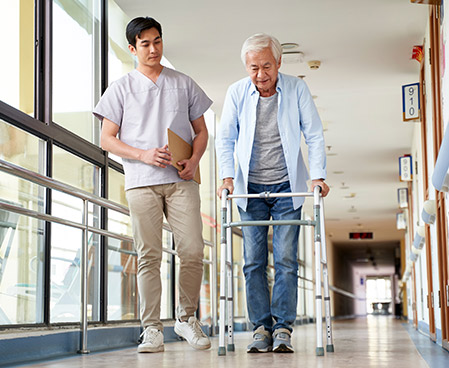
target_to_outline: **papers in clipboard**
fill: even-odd
[[[179,136],[171,130],[167,128],[168,144],[168,148],[172,155],[172,165],[180,172],[184,168],[176,163],[182,160],[189,159],[192,155],[192,146]],[[201,184],[200,173],[199,165],[193,179],[199,184]]]

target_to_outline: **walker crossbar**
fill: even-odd
[[[313,192],[295,193],[276,193],[264,192],[257,194],[231,194],[225,188],[222,192],[221,203],[221,244],[220,277],[220,305],[219,328],[219,343],[218,356],[226,355],[225,339],[226,327],[228,332],[227,351],[234,351],[233,320],[234,316],[233,303],[233,266],[232,227],[255,226],[301,225],[314,227],[315,260],[315,285],[316,307],[316,328],[317,340],[316,355],[320,356],[324,355],[323,340],[323,329],[321,282],[323,276],[325,315],[327,341],[326,352],[334,352],[332,333],[330,303],[326,248],[325,235],[323,198],[320,193],[321,188],[316,186]],[[239,198],[255,198],[264,199],[282,197],[314,197],[314,220],[278,220],[256,221],[244,221],[232,222],[232,199]]]

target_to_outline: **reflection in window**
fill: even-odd
[[[0,62],[0,100],[30,115],[34,113],[34,5],[32,0],[24,0],[20,1],[0,1],[0,47],[3,52]]]
[[[51,272],[50,281],[50,310],[51,322],[76,322],[80,320],[80,280],[81,252],[82,232],[81,230],[57,224],[52,224]]]
[[[173,298],[172,281],[173,277],[172,266],[173,259],[176,259],[178,262],[178,258],[168,253],[164,252],[163,253],[161,265],[161,280],[162,284],[161,305],[161,319],[172,319],[176,317],[173,314]],[[173,249],[172,233],[163,229],[162,240],[163,241],[162,245],[164,248]],[[177,293],[177,287],[176,290]]]
[[[139,319],[138,306],[137,279],[137,257],[132,244],[127,242],[110,238],[108,241],[108,306],[107,317],[108,321],[117,320]]]
[[[109,198],[110,200],[127,207],[128,205],[125,195],[124,186],[124,175],[120,173],[113,169],[109,168],[108,171],[109,176],[108,187]],[[131,224],[129,216],[120,213],[112,210],[108,210],[108,229],[116,233],[125,235],[132,236]]]
[[[43,323],[43,235],[41,222],[37,220],[0,209],[0,325],[39,323]]]
[[[70,322],[79,321],[80,301],[80,274],[79,269],[80,265],[82,241],[82,234],[81,230],[57,224],[52,224],[51,239],[52,239],[51,258],[52,269],[51,278],[51,303],[56,303],[51,310],[50,321],[55,322]],[[53,150],[53,169],[54,179],[91,193],[98,195],[99,189],[99,168],[92,164],[60,148],[55,146]],[[89,261],[88,282],[88,320],[99,320],[100,262],[100,246],[99,236],[90,233],[88,237],[88,257]],[[83,223],[83,201],[79,198],[54,190],[52,190],[52,215],[80,223]],[[88,210],[88,221],[90,226],[100,227],[100,207],[89,203]],[[61,307],[65,303],[67,307],[66,313],[61,313]]]
[[[100,9],[99,0],[85,1],[75,0],[53,0],[53,120],[70,131],[95,144],[99,145],[99,124],[98,119],[94,119],[92,113],[94,101],[98,100],[99,94],[98,76],[99,56],[99,23],[97,11]]]
[[[1,209],[0,210],[0,324],[18,324],[39,323],[43,322],[43,259],[44,239],[43,234],[44,222]],[[31,135],[0,120],[0,159],[39,173],[39,163],[43,157],[39,153],[44,145],[43,141]],[[39,186],[0,171],[0,202],[37,211],[44,212],[45,190]]]

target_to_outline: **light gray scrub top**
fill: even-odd
[[[107,89],[93,111],[94,115],[101,120],[106,118],[119,126],[119,140],[133,147],[145,150],[153,148],[160,148],[167,144],[167,127],[191,144],[194,138],[194,134],[191,122],[202,116],[210,106],[212,102],[198,85],[189,77],[184,74],[169,68],[164,67],[157,80],[156,84],[136,69],[111,84]],[[181,181],[177,169],[172,166],[161,168],[135,160],[123,158],[123,164],[125,175],[125,190],[146,186],[173,183]]]

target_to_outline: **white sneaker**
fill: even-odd
[[[193,348],[201,350],[211,348],[211,343],[209,339],[206,335],[201,328],[201,323],[195,318],[197,317],[191,316],[187,322],[182,322],[177,319],[174,328],[175,333],[184,338]]]
[[[159,352],[164,351],[164,338],[162,332],[154,328],[148,327],[142,332],[141,337],[143,336],[142,342],[139,345],[137,349],[138,353],[146,353]]]

